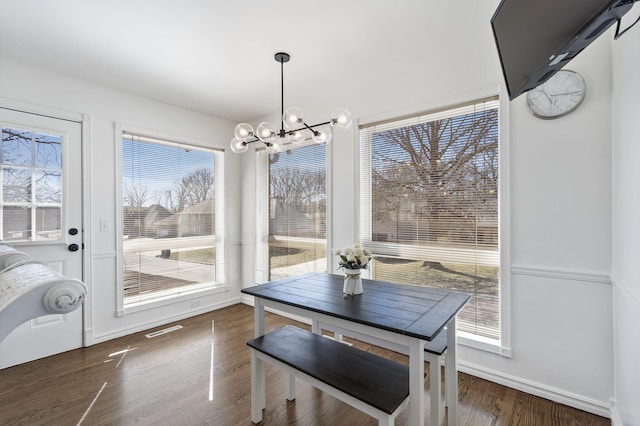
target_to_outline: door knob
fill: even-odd
[[[76,228],[70,228],[68,231],[69,234],[72,235],[77,235],[78,233],[78,229]]]
[[[74,243],[68,246],[68,250],[71,252],[75,252],[79,250],[79,245]]]

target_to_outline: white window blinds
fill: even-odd
[[[263,171],[257,174],[259,212],[263,213],[258,215],[258,227],[261,237],[258,241],[257,277],[258,281],[274,280],[313,271],[326,271],[326,144],[307,144],[275,154],[269,154],[264,150],[258,151],[258,170]]]
[[[421,285],[440,286],[473,294],[472,300],[459,316],[459,329],[489,338],[499,339],[500,332],[499,286],[498,189],[499,122],[497,97],[450,109],[364,126],[360,128],[361,151],[361,233],[363,246],[373,251],[374,259],[371,269],[372,278],[388,281]]]
[[[121,215],[123,266],[124,306],[156,299],[161,299],[212,286],[224,280],[222,235],[224,221],[222,216],[223,152],[122,132],[122,208]]]

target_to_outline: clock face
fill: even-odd
[[[536,117],[546,119],[557,118],[568,114],[577,108],[581,103],[585,96],[586,88],[584,80],[578,73],[566,70],[561,70],[554,75],[541,85],[527,92],[527,103],[529,109]]]

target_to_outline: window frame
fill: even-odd
[[[510,103],[503,87],[497,89],[491,88],[478,91],[472,98],[454,99],[436,104],[425,105],[402,111],[386,113],[356,121],[354,126],[357,133],[354,137],[356,164],[355,183],[356,193],[362,194],[359,200],[357,211],[359,240],[362,240],[363,232],[366,228],[363,224],[363,212],[370,207],[362,189],[361,181],[363,173],[371,173],[362,169],[361,155],[364,148],[361,143],[361,128],[382,122],[393,121],[400,121],[409,117],[439,112],[474,103],[491,98],[497,98],[499,111],[498,118],[499,151],[498,158],[500,174],[498,184],[499,265],[500,305],[500,314],[499,339],[491,339],[462,331],[458,331],[458,341],[461,345],[511,358],[512,354],[511,344],[510,273],[510,204],[509,131],[509,119]],[[364,276],[369,277],[368,269]]]
[[[224,149],[212,146],[205,141],[140,128],[120,123],[115,123],[115,161],[116,215],[115,232],[117,238],[123,234],[122,199],[122,137],[124,133],[156,140],[158,144],[164,143],[170,146],[177,146],[184,145],[205,150],[218,151],[218,153],[214,153],[216,183],[215,192],[215,213],[217,217],[215,222],[216,266],[216,281],[207,286],[194,285],[193,289],[177,294],[169,295],[124,305],[124,252],[122,243],[116,240],[116,276],[117,280],[116,293],[116,316],[121,317],[128,314],[182,302],[203,296],[225,292],[229,289],[226,283],[226,230],[227,226],[225,212],[226,198],[224,190],[225,186]]]

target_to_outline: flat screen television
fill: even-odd
[[[510,100],[543,83],[565,65],[613,24],[620,21],[621,17],[633,7],[634,0],[502,0],[491,20],[492,27]]]

